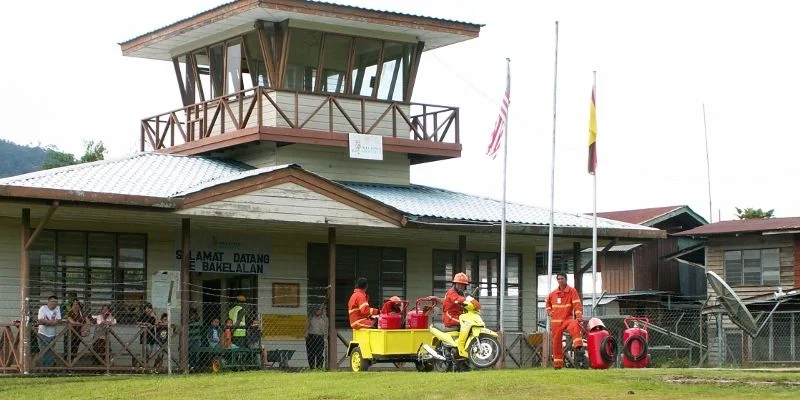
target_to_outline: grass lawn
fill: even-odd
[[[231,398],[276,399],[462,399],[660,399],[742,399],[797,398],[800,393],[800,372],[675,369],[654,369],[575,370],[523,369],[519,370],[496,370],[461,373],[427,373],[396,371],[356,373],[348,372],[315,372],[297,373],[271,372],[251,372],[167,377],[163,375],[28,377],[0,377],[0,399],[118,399],[227,399]]]

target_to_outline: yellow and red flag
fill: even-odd
[[[595,174],[597,163],[597,158],[596,139],[597,133],[596,110],[596,104],[595,85],[593,85],[591,96],[589,127],[589,142],[588,165],[588,172],[593,175]]]

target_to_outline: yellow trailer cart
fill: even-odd
[[[432,345],[433,336],[428,329],[362,329],[353,331],[353,340],[348,344],[347,355],[350,359],[352,371],[366,371],[374,363],[390,363],[413,362],[419,371],[431,371],[433,366],[431,363],[424,363],[419,360],[418,354],[423,344]]]

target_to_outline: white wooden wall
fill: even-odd
[[[268,188],[179,211],[178,214],[244,219],[267,220],[338,225],[361,226],[392,227],[395,226],[364,212],[334,200],[294,183],[285,183]]]
[[[21,241],[21,226],[20,219],[4,218],[0,218],[0,322],[8,323],[19,318],[20,314],[20,297],[19,276],[20,260],[19,260]]]

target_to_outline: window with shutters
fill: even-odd
[[[30,297],[32,301],[31,310],[35,310],[51,295],[58,296],[65,305],[68,298],[75,297],[83,303],[84,310],[95,314],[104,303],[110,305],[114,315],[120,323],[134,322],[136,311],[145,298],[146,278],[146,235],[93,232],[55,231],[47,230],[37,237],[30,250]]]
[[[776,248],[769,249],[760,249],[732,250],[724,252],[724,276],[726,283],[732,286],[762,286],[779,284],[780,274],[780,251]]]
[[[481,315],[488,327],[495,329],[499,328],[500,290],[500,266],[499,253],[467,251],[466,255],[464,271],[470,279],[470,290],[478,285],[479,289],[475,291],[475,297],[479,299],[482,307]],[[521,254],[506,254],[506,293],[504,299],[504,330],[509,331],[521,330],[521,304],[520,289],[521,281],[520,276]],[[457,265],[457,250],[433,250],[433,281],[434,295],[443,297],[451,286],[451,282],[455,273],[459,272]]]
[[[336,327],[341,328],[349,328],[347,303],[353,291],[357,279],[363,276],[369,280],[367,292],[371,307],[380,308],[384,300],[396,295],[406,299],[406,248],[360,246],[336,245],[336,283],[335,287],[336,305]],[[329,272],[328,259],[328,244],[310,243],[308,247],[308,303],[309,307],[325,303]]]

